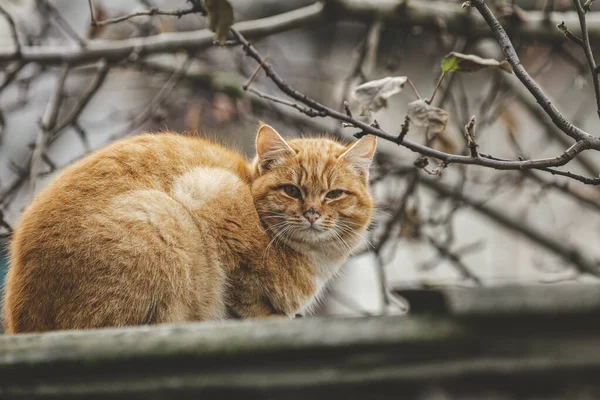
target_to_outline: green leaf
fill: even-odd
[[[219,44],[224,44],[227,38],[229,29],[233,23],[233,9],[228,0],[204,0],[204,6],[208,16],[210,29],[215,33],[215,41]]]
[[[441,67],[442,73],[446,73],[458,70],[458,59],[450,54],[449,54],[442,60]]]
[[[499,68],[508,73],[512,73],[512,68],[506,60],[500,61],[493,59],[485,59],[475,55],[468,55],[455,52],[451,52],[442,60],[441,65],[442,72],[446,73],[454,71],[473,72],[478,71],[484,68],[494,67]]]

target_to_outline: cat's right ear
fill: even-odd
[[[259,173],[262,173],[268,169],[270,164],[284,157],[288,157],[296,155],[296,153],[277,132],[277,131],[270,126],[261,122],[258,132],[256,140],[257,164]]]

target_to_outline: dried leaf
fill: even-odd
[[[427,104],[425,100],[419,99],[408,104],[407,108],[407,112],[411,122],[414,125],[428,128],[428,133],[436,134],[442,132],[446,127],[448,120],[448,113],[444,110]]]
[[[407,80],[407,76],[400,76],[396,77],[388,77],[364,83],[354,88],[352,94],[355,99],[363,106],[363,108],[369,111],[375,112],[382,108],[387,106],[387,100],[392,96],[400,92],[403,88]]]
[[[501,69],[508,73],[512,73],[512,67],[506,60],[500,61],[492,59],[485,59],[475,55],[468,55],[455,52],[451,52],[441,61],[441,68],[444,73],[455,71],[473,72],[478,71],[484,68],[492,67],[496,67]]]
[[[429,164],[428,158],[424,156],[420,156],[415,160],[413,164],[416,168],[421,169],[422,169],[428,166]]]
[[[219,44],[224,44],[227,38],[229,29],[233,23],[233,9],[228,0],[204,0],[204,5],[208,16],[210,29],[215,33],[215,41]]]

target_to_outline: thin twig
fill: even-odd
[[[254,88],[250,87],[244,89],[262,98],[297,109],[304,114],[310,117],[325,116],[321,114],[317,111],[313,109],[301,106],[291,101],[283,99],[277,97],[260,91]]]
[[[431,104],[442,82],[446,75],[446,72],[442,72],[435,86],[431,96],[426,102],[428,103],[426,104]]]
[[[481,287],[482,283],[480,278],[472,272],[470,270],[464,263],[461,259],[460,256],[453,252],[447,247],[438,242],[431,236],[426,236],[428,241],[438,252],[442,257],[448,259],[455,267],[464,279],[470,280],[477,285]]]
[[[4,72],[5,74],[4,79],[0,87],[0,93],[8,86],[13,82],[19,73],[25,65],[25,63],[18,61],[13,64],[7,68]]]
[[[142,11],[114,18],[101,21],[95,21],[92,26],[103,26],[107,25],[122,22],[134,18],[142,16],[152,16],[156,15],[169,16],[174,16],[179,18],[185,15],[196,13],[204,15],[206,14],[205,8],[198,3],[187,9],[164,10],[154,7],[146,11]]]
[[[381,254],[377,252],[375,253],[376,261],[376,272],[378,276],[379,289],[382,307],[381,308],[381,314],[384,315],[387,311],[388,307],[391,302],[388,294],[388,283],[387,274],[385,268],[385,264]]]
[[[12,234],[13,230],[12,226],[6,221],[4,213],[1,209],[0,212],[0,227],[4,229],[8,232],[9,235]]]
[[[408,134],[410,125],[410,118],[407,114],[405,117],[405,119],[401,127],[401,131],[398,137],[398,143],[403,143],[405,136]]]
[[[32,196],[35,192],[37,178],[40,171],[47,144],[50,138],[50,132],[55,128],[60,108],[63,100],[64,88],[67,77],[70,69],[70,65],[66,65],[62,70],[58,77],[55,89],[50,98],[40,124],[40,128],[34,146],[30,163],[29,172],[30,193]]]
[[[78,34],[75,30],[65,19],[62,15],[51,2],[47,0],[43,0],[41,3],[45,8],[53,17],[56,22],[68,36],[69,36],[82,48],[86,48],[86,41],[81,37]]]
[[[71,125],[74,130],[81,140],[84,147],[85,152],[87,153],[93,150],[92,149],[92,148],[87,137],[86,131],[84,129],[77,120]]]
[[[564,21],[562,21],[557,27],[567,38],[579,46],[583,46],[583,40],[571,32],[567,27]]]
[[[552,168],[540,168],[540,170],[548,172],[553,175],[557,175],[567,177],[578,181],[588,185],[600,185],[600,178],[591,178],[587,177],[567,171],[563,171]]]
[[[91,26],[95,27],[97,23],[95,16],[94,6],[92,0],[88,0],[88,4],[90,12],[90,22]]]
[[[471,157],[477,158],[479,157],[478,150],[477,151],[478,145],[475,139],[475,127],[476,119],[473,115],[467,124],[464,129],[467,145],[470,151]]]
[[[589,196],[582,194],[579,190],[575,189],[567,182],[562,182],[554,180],[545,179],[534,171],[523,171],[526,177],[536,182],[545,187],[551,187],[585,206],[592,208],[595,212],[600,212],[600,201],[597,200]]]
[[[15,49],[14,56],[18,59],[20,59],[22,55],[21,47],[19,39],[16,25],[11,15],[6,11],[4,7],[0,5],[0,14],[2,14],[7,21],[9,25],[13,42]]]
[[[264,59],[258,66],[255,71],[245,84],[242,86],[244,90],[247,90],[256,78],[263,67],[265,62],[267,62],[270,56],[268,54]]]
[[[409,179],[407,186],[402,197],[398,202],[398,206],[392,216],[385,225],[382,233],[374,247],[373,251],[376,253],[380,253],[391,237],[393,229],[401,223],[405,215],[406,206],[407,206],[409,198],[414,194],[419,180],[419,176],[418,172],[413,170],[412,175]]]
[[[166,99],[185,74],[193,59],[188,54],[185,59],[179,67],[169,78],[164,84],[160,90],[147,106],[130,122],[125,130],[125,134],[130,134],[132,130],[140,126],[151,117],[156,110]],[[110,136],[109,141],[112,141],[121,138],[124,134],[118,133]]]
[[[417,99],[421,99],[421,97],[418,91],[415,86],[409,78],[407,78],[407,82],[415,94],[417,98]]]
[[[358,71],[368,78],[373,73],[376,68],[377,62],[377,57],[381,35],[381,32],[384,25],[381,20],[377,19],[373,23],[367,35],[365,45],[365,53],[363,61],[358,68]]]
[[[58,134],[61,131],[75,122],[81,113],[104,82],[109,71],[109,65],[105,60],[101,60],[97,64],[96,74],[88,87],[70,112],[66,115],[64,119],[58,123],[48,134],[52,138]]]
[[[586,0],[583,6],[583,8],[586,13],[590,11],[591,9],[591,7],[595,0]]]
[[[350,72],[348,74],[345,78],[343,84],[343,88],[341,91],[341,98],[342,104],[346,103],[351,91],[351,85],[358,79],[358,83],[363,83],[366,79],[363,68],[368,51],[368,47],[370,43],[368,39],[371,35],[371,33],[375,28],[375,24],[370,24],[366,33],[366,37],[361,40],[358,45],[358,51],[351,64]]]

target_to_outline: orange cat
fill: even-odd
[[[375,136],[365,136],[349,147],[328,139],[299,139],[286,142],[269,126],[261,125],[257,137],[257,157],[249,166],[241,155],[209,141],[170,133],[141,135],[120,141],[94,153],[69,167],[37,195],[23,214],[14,232],[4,301],[5,331],[11,333],[225,319],[229,311],[243,318],[257,318],[281,315],[291,316],[311,306],[327,281],[332,278],[360,240],[371,217],[372,200],[368,190],[368,168],[376,146]]]

